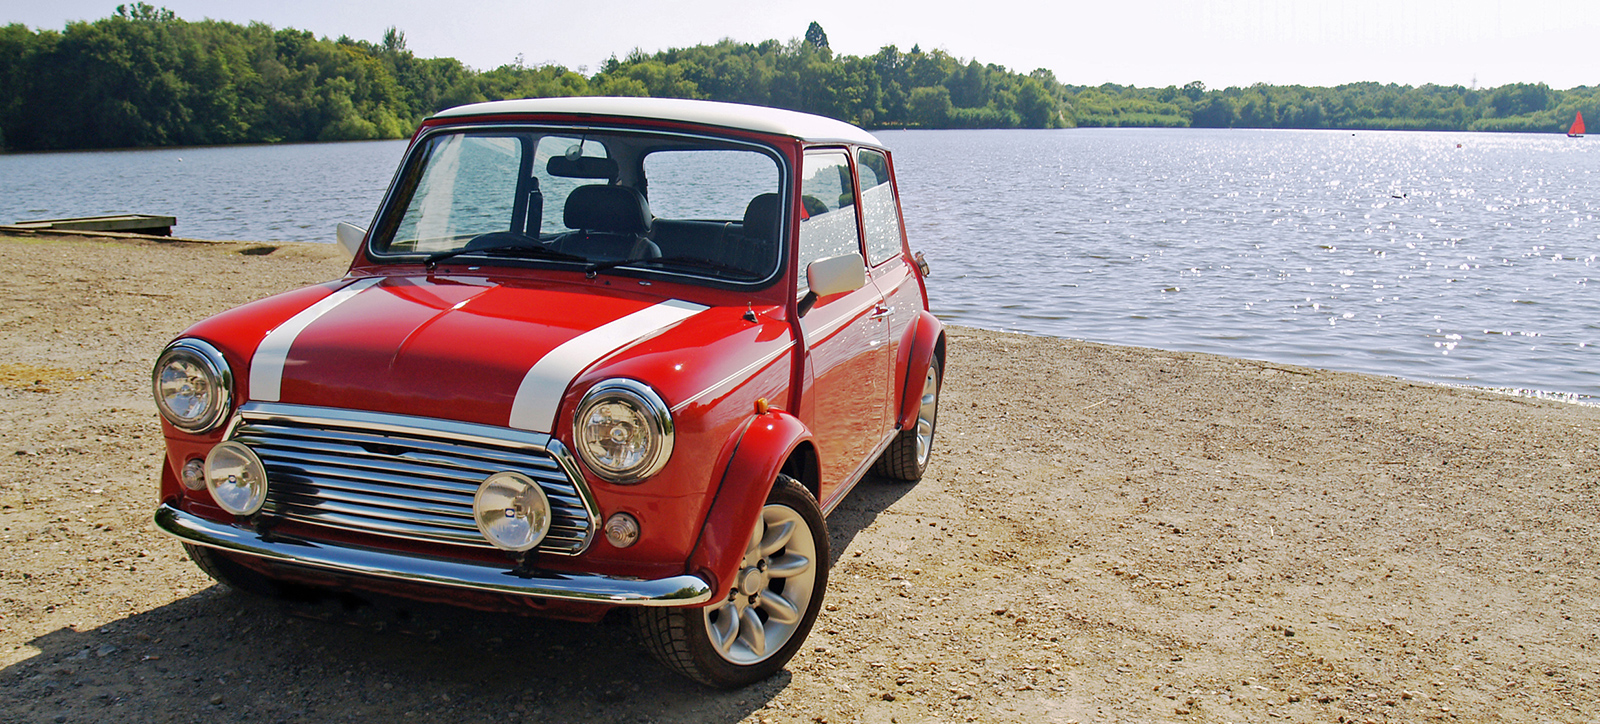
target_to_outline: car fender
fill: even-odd
[[[930,312],[923,310],[909,328],[902,348],[908,350],[896,426],[902,430],[915,427],[922,397],[922,386],[929,366],[940,348],[944,333],[942,322]]]
[[[777,476],[792,451],[812,437],[810,430],[798,419],[787,413],[775,409],[754,417],[744,428],[720,480],[714,500],[703,524],[698,541],[690,556],[688,570],[708,578],[714,591],[724,591],[735,578],[754,523],[769,495]],[[721,601],[718,595],[712,603]]]

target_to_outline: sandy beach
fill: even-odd
[[[571,722],[1593,722],[1600,718],[1600,408],[1264,362],[954,328],[930,476],[914,487],[868,478],[828,520],[836,558],[825,609],[804,649],[780,676],[738,692],[710,691],[667,672],[647,656],[624,621],[579,626],[381,600],[266,601],[213,585],[151,521],[162,442],[147,378],[156,353],[190,323],[243,302],[342,274],[346,262],[334,245],[211,243],[0,233],[0,544],[0,722]]]

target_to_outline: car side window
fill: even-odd
[[[887,156],[880,152],[870,149],[860,149],[856,157],[862,198],[858,204],[862,218],[870,263],[875,266],[902,253],[901,225],[898,206],[890,176]]]
[[[807,153],[801,180],[799,251],[798,296],[804,296],[809,290],[806,277],[806,268],[811,262],[850,253],[861,253],[856,210],[848,154],[841,150],[828,150]]]

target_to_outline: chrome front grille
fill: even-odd
[[[229,437],[251,447],[267,467],[269,486],[263,513],[305,523],[363,533],[432,542],[492,548],[476,527],[471,504],[480,483],[494,472],[513,471],[528,476],[541,486],[552,505],[552,527],[537,551],[574,556],[587,548],[595,528],[596,507],[570,457],[559,442],[542,433],[416,417],[272,403],[248,403],[239,410]]]

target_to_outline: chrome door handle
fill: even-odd
[[[881,320],[893,316],[893,309],[889,307],[879,306],[871,316],[870,319],[875,320]]]

